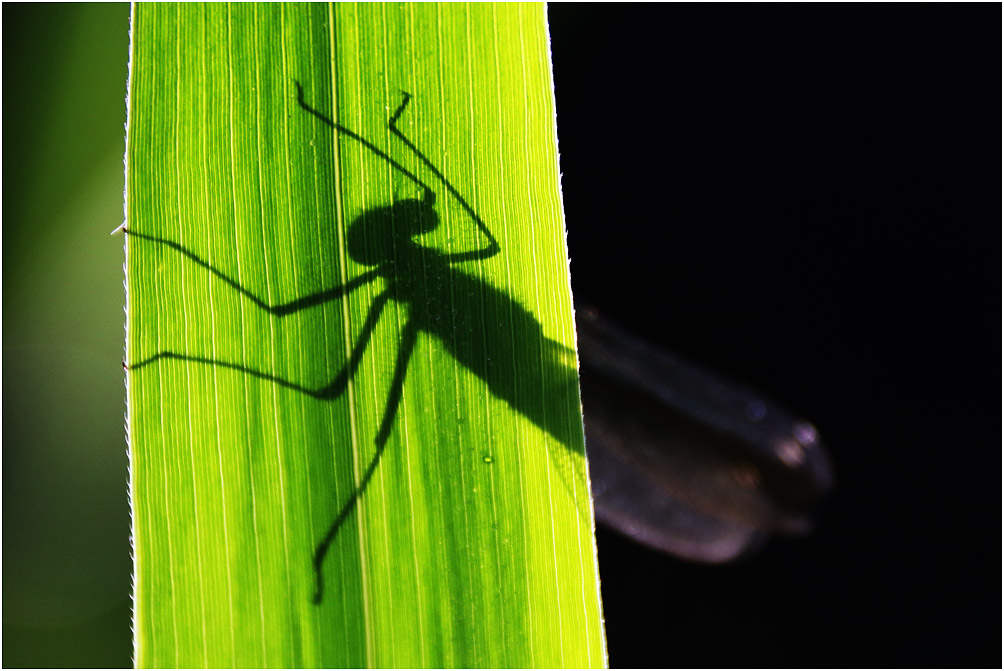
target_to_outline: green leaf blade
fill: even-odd
[[[585,468],[556,154],[547,38],[542,7],[511,5],[137,5],[134,11],[128,185],[129,362],[151,362],[130,370],[130,417],[135,535],[137,663],[141,666],[585,667],[606,664]],[[380,239],[374,217],[424,193],[404,171],[435,187],[437,225],[413,239]],[[281,316],[255,304],[285,305],[364,276],[390,243],[401,266],[339,297]],[[315,606],[314,553],[338,513],[364,481],[366,486],[323,556],[324,599]],[[397,124],[435,169],[390,132],[388,124],[404,89],[414,96]],[[481,261],[469,256],[488,242],[459,198],[466,200],[498,241],[500,252]],[[329,398],[304,392],[328,387],[363,341],[352,379]],[[338,132],[298,106],[296,82],[303,84],[305,101],[358,136]],[[387,301],[368,337],[365,326],[385,297]],[[400,357],[412,329],[415,343],[406,361]]]

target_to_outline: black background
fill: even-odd
[[[834,497],[816,532],[806,539],[774,539],[758,554],[735,566],[707,567],[670,559],[600,528],[597,541],[611,666],[759,667],[1000,666],[998,344],[1000,78],[999,7],[921,5],[553,5],[549,6],[563,191],[575,297],[659,343],[769,392],[817,423],[830,449],[838,480]]]

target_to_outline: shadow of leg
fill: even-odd
[[[313,562],[316,580],[313,603],[321,604],[324,586],[322,568],[326,554],[331,544],[370,482],[386,446],[397,409],[403,394],[403,388],[409,359],[417,340],[418,329],[409,321],[404,328],[394,374],[383,417],[375,441],[376,451],[356,488],[329,528],[325,536],[316,548]]]
[[[271,382],[279,386],[320,399],[326,399],[326,389],[318,390],[308,388],[292,381],[239,364],[195,355],[180,354],[165,350],[135,364],[126,364],[126,368],[131,371],[137,371],[161,360],[176,360],[191,363],[198,363],[226,369],[234,370],[253,377]]]

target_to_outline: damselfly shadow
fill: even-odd
[[[482,380],[491,392],[570,450],[581,453],[581,423],[569,421],[568,400],[578,400],[578,380],[573,351],[546,337],[536,317],[509,295],[480,278],[454,266],[459,263],[483,261],[501,253],[501,247],[481,217],[439,169],[397,126],[412,98],[407,92],[387,123],[390,133],[416,158],[459,205],[486,240],[482,248],[451,254],[418,243],[415,238],[436,229],[440,222],[435,208],[436,190],[383,149],[309,105],[300,82],[296,83],[300,108],[344,137],[359,143],[421,189],[422,197],[405,199],[364,211],[347,227],[345,252],[357,263],[373,268],[347,282],[282,304],[271,304],[193,251],[174,241],[128,228],[124,230],[131,237],[166,246],[210,273],[256,306],[277,319],[345,297],[353,291],[382,278],[385,287],[374,299],[345,364],[327,385],[316,389],[237,362],[165,350],[127,367],[134,371],[168,359],[232,369],[326,402],[341,397],[359,367],[366,347],[389,300],[397,302],[408,313],[401,332],[393,376],[376,438],[374,455],[347,501],[341,507],[312,555],[316,584],[313,601],[319,604],[324,594],[323,566],[327,552],[370,482],[386,446],[402,396],[409,360],[421,333],[431,336],[457,361]],[[453,310],[454,296],[464,296],[466,310]]]

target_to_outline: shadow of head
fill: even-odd
[[[350,225],[347,234],[347,251],[352,259],[361,264],[373,266],[389,262],[411,250],[416,250],[421,247],[413,238],[435,230],[439,223],[438,215],[430,204],[416,199],[405,199],[386,206],[371,209],[358,216]]]

